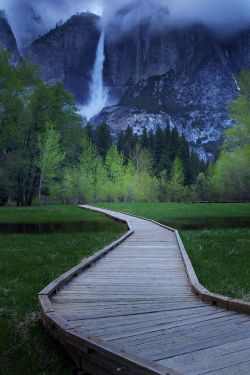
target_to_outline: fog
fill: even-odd
[[[61,20],[66,20],[75,13],[89,11],[103,16],[103,25],[112,25],[116,27],[118,34],[126,32],[135,26],[145,21],[150,22],[153,28],[160,28],[176,26],[199,22],[211,28],[219,35],[223,37],[229,37],[238,32],[246,28],[250,27],[250,0],[136,0],[134,1],[128,0],[23,0],[0,0],[0,9],[6,10],[8,18],[16,36],[19,46],[22,46],[29,43],[34,39],[56,25]]]

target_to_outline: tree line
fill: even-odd
[[[39,188],[45,187],[45,181],[48,177],[41,178],[42,173],[49,174],[45,161],[45,147],[52,149],[51,145],[46,144],[47,139],[57,138],[60,143],[60,151],[63,155],[57,168],[53,172],[53,178],[55,182],[60,181],[63,168],[78,162],[79,152],[81,145],[81,140],[83,132],[80,119],[76,111],[76,107],[72,98],[64,89],[61,84],[47,85],[40,79],[37,67],[24,58],[17,66],[12,66],[9,62],[9,56],[5,51],[0,51],[0,199],[1,203],[13,202],[18,205],[29,205],[35,203]]]
[[[130,127],[119,133],[117,139],[113,139],[108,126],[104,123],[94,129],[90,124],[84,128],[72,96],[64,90],[62,84],[47,85],[40,78],[37,67],[24,58],[15,67],[9,63],[9,54],[0,50],[0,204],[27,205],[59,201],[66,202],[119,201],[173,201],[244,200],[249,199],[250,183],[249,169],[250,161],[250,72],[243,71],[238,79],[241,90],[239,96],[230,106],[230,116],[235,119],[235,125],[226,132],[224,145],[217,160],[206,165],[189,146],[184,136],[179,134],[176,129],[158,127],[155,132],[144,129],[141,135],[134,134]]]

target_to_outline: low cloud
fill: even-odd
[[[45,33],[56,24],[60,20],[64,21],[77,12],[89,11],[103,15],[103,21],[105,25],[114,25],[120,33],[127,32],[137,25],[144,22],[150,22],[153,28],[179,26],[192,23],[201,23],[211,28],[219,35],[226,37],[230,36],[246,28],[250,27],[250,0],[137,0],[133,1],[129,0],[39,0],[0,0],[0,9],[5,9],[12,27],[17,38],[19,45],[24,45],[29,43],[40,34]]]

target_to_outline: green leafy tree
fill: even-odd
[[[38,140],[38,146],[40,154],[38,165],[40,169],[40,180],[39,185],[38,204],[40,204],[41,197],[42,187],[43,186],[48,189],[50,193],[52,193],[57,181],[60,174],[60,166],[65,158],[65,154],[61,150],[60,142],[61,138],[59,131],[55,130],[53,123],[47,123],[43,136],[39,135]]]
[[[142,148],[140,144],[138,142],[135,147],[131,152],[129,156],[129,158],[133,164],[135,169],[135,173],[139,174],[143,172],[149,173],[151,176],[153,173],[153,158],[149,151],[146,149]]]
[[[122,200],[123,194],[123,185],[125,173],[125,169],[123,155],[120,153],[115,145],[113,145],[109,150],[106,157],[105,161],[106,171],[107,169],[108,182],[109,200]]]
[[[174,201],[181,201],[185,199],[186,191],[184,185],[184,175],[183,166],[181,161],[179,157],[177,157],[174,161],[172,169],[171,177],[167,185],[168,197],[169,200]]]
[[[2,201],[15,201],[17,205],[30,205],[39,188],[40,175],[39,166],[40,154],[38,140],[45,132],[46,123],[53,122],[54,129],[61,134],[61,147],[66,156],[61,167],[77,163],[80,149],[80,142],[83,132],[72,97],[64,90],[62,84],[46,85],[40,80],[37,68],[24,58],[17,66],[10,66],[8,54],[0,50],[0,82],[1,86],[0,95],[0,188]]]
[[[221,199],[235,200],[250,199],[250,133],[250,72],[243,70],[238,78],[238,82],[240,89],[240,93],[238,98],[231,103],[230,108],[231,115],[235,120],[237,124],[226,131],[225,138],[225,144],[221,153],[215,165],[214,174],[212,180],[215,192],[219,197]]]
[[[212,198],[212,191],[213,191],[212,187],[211,180],[208,175],[207,177],[204,172],[200,172],[197,178],[196,183],[196,187],[197,199],[200,201],[210,201]]]
[[[235,200],[241,200],[250,199],[250,145],[246,146],[242,149],[238,147],[232,152],[223,151],[215,165],[214,174],[212,180],[215,191],[220,199]]]

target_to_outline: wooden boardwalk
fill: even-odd
[[[173,374],[196,375],[202,374],[221,375],[250,375],[250,316],[207,304],[201,301],[192,293],[186,270],[175,233],[149,221],[123,214],[100,209],[99,211],[110,214],[128,222],[134,233],[96,262],[90,262],[91,266],[85,269],[72,279],[68,277],[69,281],[55,293],[55,287],[51,286],[50,304],[44,317],[45,324],[62,343],[85,371],[94,375],[123,374]],[[48,292],[41,292],[41,299]]]

